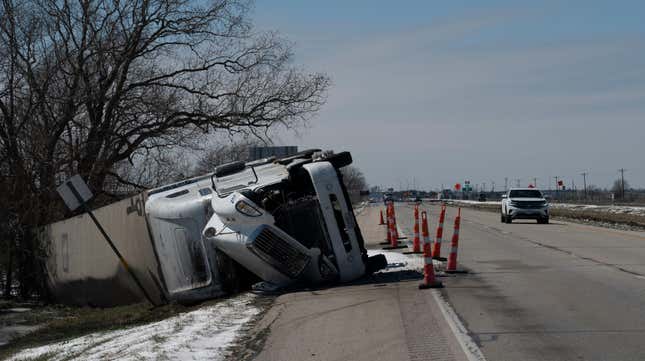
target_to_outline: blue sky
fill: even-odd
[[[258,1],[252,15],[257,29],[275,30],[294,43],[295,64],[307,70],[328,73],[333,81],[327,104],[310,122],[309,127],[299,133],[279,133],[279,143],[352,151],[356,165],[364,171],[370,184],[397,187],[411,184],[430,189],[468,179],[477,184],[495,182],[498,190],[505,177],[527,185],[535,176],[543,189],[558,176],[581,185],[583,170],[589,173],[588,182],[602,187],[609,186],[618,175],[617,168],[627,168],[626,177],[632,185],[645,187],[645,40],[645,1],[547,1],[541,2],[499,1],[405,1],[316,1]]]

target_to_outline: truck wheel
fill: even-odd
[[[501,213],[501,222],[503,223],[507,222],[506,221],[505,217],[503,213]]]
[[[544,218],[539,218],[538,220],[538,224],[548,224],[549,222],[549,217],[542,217]]]
[[[506,216],[505,223],[510,224],[512,223],[512,219],[510,215],[508,216]]]
[[[346,151],[342,152],[331,155],[323,160],[328,161],[337,169],[344,167],[351,164],[352,162],[352,158],[350,153]]]

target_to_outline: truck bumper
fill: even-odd
[[[532,209],[526,209],[510,207],[508,209],[508,215],[513,219],[534,219],[545,218],[549,216],[548,208]]]

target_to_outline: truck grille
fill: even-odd
[[[254,253],[286,275],[292,278],[297,278],[310,262],[310,257],[291,244],[279,234],[273,230],[269,226],[265,226],[257,235],[249,247]]]
[[[526,209],[538,208],[542,207],[545,203],[541,201],[515,201],[514,205],[518,208],[528,208]]]

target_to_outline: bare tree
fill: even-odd
[[[349,192],[358,192],[363,191],[369,189],[365,178],[362,172],[356,167],[352,165],[341,168],[341,173],[346,187]]]
[[[230,143],[217,145],[208,149],[198,161],[192,175],[204,174],[213,171],[216,166],[235,161],[246,161],[249,157],[249,147],[260,145],[261,141],[255,140],[247,140],[237,141]]]
[[[278,125],[293,127],[304,121],[324,103],[329,81],[325,74],[305,74],[291,64],[292,55],[289,44],[274,33],[257,33],[247,19],[251,3],[241,0],[190,1],[186,0],[81,0],[76,2],[53,0],[2,0],[0,7],[0,169],[4,188],[12,195],[4,204],[17,215],[25,237],[19,248],[25,262],[38,259],[31,229],[61,216],[60,202],[55,194],[55,186],[71,174],[81,173],[95,194],[106,196],[113,183],[124,184],[134,188],[145,187],[130,171],[134,165],[145,166],[145,159],[166,153],[171,149],[194,146],[208,133],[219,132],[252,134],[260,137],[270,128]]]

